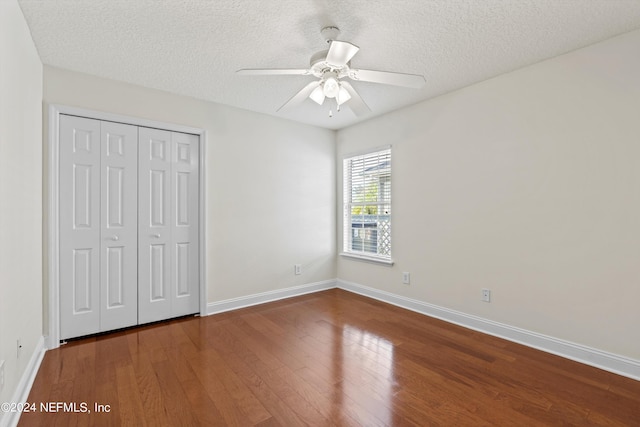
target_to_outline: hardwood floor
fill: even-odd
[[[531,426],[535,425],[640,426],[640,382],[450,324],[351,293],[335,289],[203,318],[186,318],[72,342],[46,354],[28,399],[38,405],[38,412],[22,414],[19,426],[120,426],[195,426],[238,425],[242,426],[357,425],[452,425]],[[91,413],[71,412],[46,413],[40,410],[40,402],[72,402],[80,412],[85,402]],[[94,404],[102,404],[105,411],[96,413]]]

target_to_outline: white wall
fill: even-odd
[[[191,98],[60,69],[44,66],[44,100],[46,104],[60,104],[201,128],[207,130],[206,165],[206,181],[207,213],[206,226],[208,301],[213,302],[335,278],[335,132]],[[294,264],[303,264],[303,275],[294,276]]]
[[[1,0],[0,5],[0,360],[5,360],[5,384],[0,393],[0,402],[10,401],[42,334],[42,121],[41,117],[42,81],[42,66],[20,8],[15,0]],[[18,358],[16,345],[19,338],[23,346]],[[0,411],[0,420],[4,417]]]
[[[356,125],[337,132],[337,160],[347,153],[388,144],[393,144],[393,268],[339,258],[338,278],[627,357],[640,360],[640,137],[640,30],[590,47],[558,57]],[[480,301],[480,288],[491,288],[493,300],[488,304]],[[411,286],[400,284],[402,271],[411,272]],[[338,170],[338,200],[342,201],[341,176]],[[341,209],[338,203],[338,226],[342,226]]]

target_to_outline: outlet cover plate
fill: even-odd
[[[408,272],[403,272],[402,275],[402,283],[408,285],[410,284],[410,273]]]

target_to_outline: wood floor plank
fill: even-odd
[[[88,403],[92,414],[69,411],[23,413],[19,426],[264,426],[332,425],[341,426],[507,425],[546,426],[565,425],[588,426],[640,426],[640,382],[438,320],[338,289],[334,289],[206,317],[188,317],[73,341],[46,353],[32,387],[28,402]],[[96,413],[93,404],[106,405],[110,410]]]
[[[148,426],[147,419],[139,416],[140,414],[144,413],[144,409],[140,393],[138,391],[136,375],[132,365],[116,368],[116,386],[120,410],[120,419],[123,426],[137,426],[144,427]]]
[[[297,414],[289,405],[286,400],[281,398],[269,385],[265,380],[256,373],[255,369],[238,357],[230,353],[227,353],[223,355],[228,365],[238,376],[264,406],[269,408],[270,414],[273,416],[257,425],[270,425],[274,423],[282,425],[292,424],[293,425],[303,425],[302,419]]]
[[[274,370],[264,364],[261,360],[257,360],[252,366],[256,375],[260,377],[277,396],[302,420],[303,424],[316,425],[328,425],[328,420],[317,411],[314,403],[304,399],[297,390],[288,383],[278,372],[279,370]],[[285,368],[283,366],[279,369]]]
[[[143,412],[138,416],[144,416],[149,425],[166,425],[165,421],[162,394],[158,380],[152,367],[152,363],[148,353],[139,353],[131,365],[135,371],[136,381],[138,391],[143,408]]]
[[[242,425],[244,420],[252,425],[270,418],[269,413],[228,366],[217,352],[212,349],[207,349],[199,355],[197,361],[192,359],[194,369],[200,372],[204,371],[206,375],[200,376],[201,382],[221,414],[230,425]]]

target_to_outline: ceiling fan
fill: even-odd
[[[241,75],[311,75],[319,79],[308,84],[277,110],[278,111],[290,108],[301,103],[308,98],[322,106],[326,98],[334,99],[338,112],[342,104],[347,104],[357,117],[365,114],[371,110],[353,87],[345,78],[353,80],[414,88],[420,88],[425,82],[424,77],[420,75],[360,69],[351,68],[351,60],[359,50],[358,46],[348,42],[336,40],[340,30],[334,26],[329,26],[321,29],[321,34],[329,45],[329,49],[318,52],[311,57],[310,68],[306,69],[241,69],[236,72]],[[328,115],[332,116],[331,108]]]

